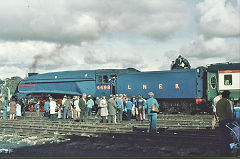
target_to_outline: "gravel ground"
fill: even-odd
[[[168,139],[164,137],[152,135],[143,136],[139,139],[139,135],[136,135],[136,139],[134,139],[133,135],[120,135],[106,134],[108,135],[97,137],[69,136],[70,140],[65,142],[57,143],[51,143],[40,145],[28,146],[14,149],[12,153],[4,153],[0,154],[0,157],[215,157],[220,156],[215,143],[199,143],[199,141],[186,141],[186,138],[172,139]]]

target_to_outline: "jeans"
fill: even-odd
[[[232,121],[228,120],[223,120],[219,122],[220,139],[221,147],[221,152],[222,154],[220,155],[224,156],[229,153],[230,153],[230,147],[229,145],[231,141],[230,132],[230,130],[226,127],[226,123],[227,124]]]
[[[25,116],[25,107],[21,107],[22,115],[24,118]]]
[[[88,116],[91,116],[92,114],[92,108],[87,108],[87,112]]]
[[[127,110],[127,118],[129,122],[131,119],[132,111],[131,110]]]
[[[156,113],[151,113],[154,115],[148,115],[149,125],[149,132],[156,133],[156,129],[157,115]]]
[[[69,111],[67,108],[64,108],[63,113],[63,119],[65,120],[68,114],[68,110]]]

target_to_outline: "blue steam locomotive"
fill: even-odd
[[[82,95],[83,93],[90,94],[95,97],[104,95],[108,96],[111,94],[127,94],[128,97],[136,96],[140,94],[146,99],[149,91],[154,92],[156,98],[160,104],[162,111],[192,112],[200,111],[209,112],[211,111],[210,102],[216,95],[219,90],[221,90],[222,84],[218,82],[226,80],[221,78],[226,78],[230,79],[231,75],[231,85],[223,85],[224,90],[228,89],[228,90],[232,91],[236,100],[240,97],[240,88],[239,83],[240,71],[240,63],[226,63],[220,64],[210,65],[206,67],[199,67],[195,69],[177,69],[166,71],[161,71],[141,72],[133,68],[123,69],[110,69],[88,70],[57,72],[33,75],[21,81],[16,89],[15,96],[20,97],[35,96],[42,97],[50,94],[54,96],[62,97],[64,95]]]

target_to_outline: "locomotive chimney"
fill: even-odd
[[[39,74],[37,73],[28,73],[28,77]]]

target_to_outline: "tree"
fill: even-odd
[[[9,96],[8,95],[7,87],[8,88],[10,89],[10,93],[11,95],[14,94],[19,83],[22,79],[21,77],[15,76],[14,77],[8,78],[5,79],[5,84],[2,89],[3,90],[2,94],[5,96]]]

